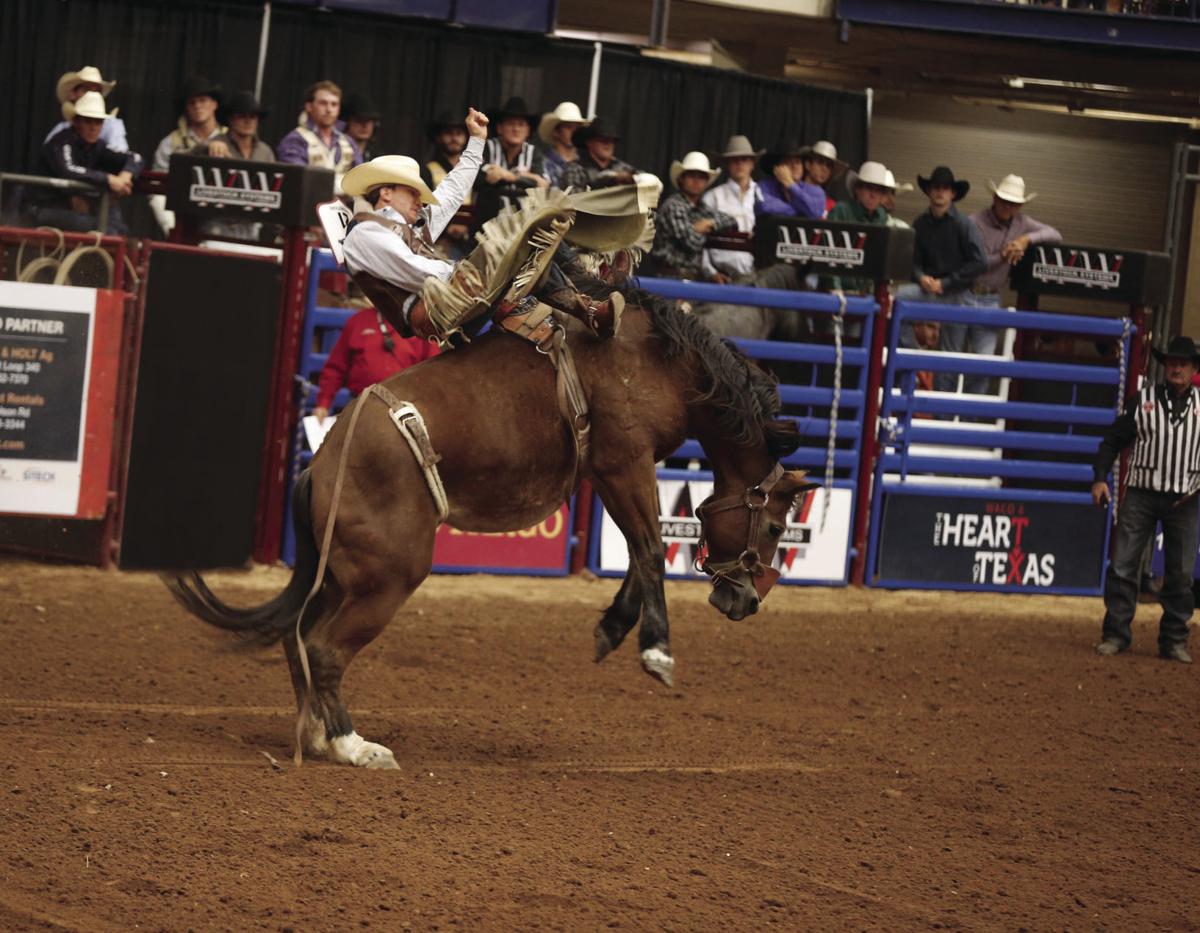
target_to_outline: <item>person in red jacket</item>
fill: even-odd
[[[317,401],[313,414],[323,423],[337,393],[345,385],[355,397],[370,386],[436,355],[438,351],[436,344],[416,338],[401,338],[374,308],[367,308],[358,312],[347,321],[320,374]]]

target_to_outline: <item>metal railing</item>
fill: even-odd
[[[99,193],[100,197],[98,209],[96,229],[103,233],[107,233],[110,207],[110,193],[87,183],[62,178],[6,172],[0,172],[0,205],[3,205],[3,190],[5,184],[13,184],[30,185],[55,189],[61,191],[79,192],[93,195]]]

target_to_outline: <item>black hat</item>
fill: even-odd
[[[378,121],[382,118],[379,109],[367,95],[359,93],[351,93],[348,97],[345,105],[341,110],[341,118],[346,121],[356,119],[365,121],[370,120]]]
[[[234,93],[228,103],[223,109],[228,116],[243,114],[254,114],[261,118],[266,117],[269,112],[262,108],[252,92],[248,90],[242,90]]]
[[[460,128],[466,133],[466,125],[463,117],[452,115],[449,110],[442,110],[426,126],[427,139],[431,142],[436,142],[437,135],[448,128]]]
[[[918,176],[918,184],[922,191],[928,194],[929,188],[935,185],[951,187],[954,191],[954,200],[958,201],[965,197],[970,188],[970,182],[963,180],[956,180],[950,168],[945,166],[937,166],[929,178]]]
[[[621,137],[612,121],[602,116],[596,116],[589,125],[582,126],[572,134],[572,144],[577,147],[583,146],[589,139],[604,138],[620,141]]]
[[[509,98],[503,105],[495,110],[491,117],[491,122],[493,126],[497,125],[505,119],[516,118],[524,119],[533,128],[541,116],[533,113],[522,97],[515,96]]]
[[[1192,339],[1182,335],[1171,338],[1165,352],[1153,347],[1151,351],[1153,355],[1160,363],[1164,362],[1169,358],[1178,358],[1189,359],[1193,364],[1200,365],[1200,356]]]
[[[765,174],[771,174],[776,166],[786,157],[801,157],[804,153],[804,148],[797,140],[791,139],[782,142],[771,149],[760,159],[759,168]]]
[[[222,91],[221,86],[211,82],[208,78],[196,75],[187,78],[184,82],[179,98],[181,107],[191,98],[201,96],[210,96],[219,103],[222,101]]]

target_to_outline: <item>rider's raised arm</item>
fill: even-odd
[[[440,204],[429,208],[429,224],[431,237],[435,241],[449,224],[471,190],[481,165],[485,139],[472,135],[453,170],[449,172],[433,193]]]

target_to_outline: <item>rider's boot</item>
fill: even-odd
[[[620,292],[613,291],[605,301],[597,301],[568,286],[538,296],[542,302],[579,320],[597,336],[609,338],[615,336],[619,329],[621,315],[626,301]]]

